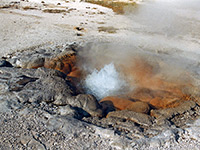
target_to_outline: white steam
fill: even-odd
[[[79,64],[82,70],[84,70],[86,75],[86,80],[83,81],[87,93],[92,94],[99,99],[108,96],[124,94],[121,90],[127,87],[125,82],[116,68],[123,66],[127,66],[133,62],[135,58],[139,58],[139,56],[143,56],[150,62],[157,62],[158,67],[154,65],[154,68],[161,68],[155,71],[165,75],[164,77],[172,76],[175,80],[180,78],[180,72],[177,68],[197,74],[200,79],[200,14],[200,0],[149,0],[140,5],[133,11],[127,12],[125,16],[122,19],[122,24],[120,24],[120,19],[116,27],[120,30],[111,39],[100,42],[89,43],[78,53],[81,57]],[[131,87],[130,91],[136,87]],[[124,22],[128,23],[124,26]],[[93,68],[99,69],[97,71]],[[127,77],[126,80],[130,81]]]
[[[130,39],[131,39],[130,43],[134,43],[134,45],[140,47],[144,50],[154,51],[158,51],[162,53],[171,54],[184,57],[190,59],[194,59],[194,58],[198,60],[197,55],[200,55],[200,50],[199,48],[200,44],[199,40],[200,36],[200,0],[158,0],[154,1],[150,0],[151,1],[146,1],[143,5],[139,5],[137,10],[131,14],[127,14],[127,16],[131,21],[130,22],[133,31],[130,35]]]
[[[88,93],[92,94],[98,99],[102,99],[102,98],[107,96],[114,95],[117,93],[119,94],[123,89],[126,85],[126,82],[121,78],[119,73],[117,71],[113,63],[106,65],[99,71],[95,69],[92,73],[87,76],[84,82],[84,85]]]

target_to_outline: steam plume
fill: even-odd
[[[84,85],[88,88],[88,81],[98,83],[94,80],[99,80],[99,78],[91,78],[91,76],[101,70],[105,65],[112,63],[116,68],[115,73],[119,74],[120,78],[112,78],[117,80],[126,81],[128,89],[121,94],[136,99],[148,102],[165,99],[189,99],[197,87],[196,82],[193,77],[193,74],[198,72],[197,62],[199,58],[200,48],[199,50],[200,44],[199,40],[200,34],[200,18],[198,14],[200,10],[200,1],[196,0],[187,1],[185,0],[177,0],[173,1],[167,0],[162,0],[158,1],[152,1],[140,6],[137,10],[132,13],[127,13],[126,17],[130,19],[133,31],[124,39],[126,44],[108,43],[89,43],[80,53],[80,66],[85,74],[84,79],[86,79],[87,84]],[[104,96],[115,95],[119,95],[118,93],[120,85],[117,86]],[[98,98],[103,98],[103,96],[99,94]],[[96,86],[91,86],[90,89],[98,87]],[[102,89],[100,85],[99,89]]]

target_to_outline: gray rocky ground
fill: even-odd
[[[143,149],[147,150],[164,149],[174,150],[181,149],[200,149],[200,139],[199,135],[200,129],[200,107],[198,101],[187,101],[175,109],[157,110],[154,113],[157,117],[125,110],[124,111],[110,112],[106,118],[102,109],[98,102],[93,96],[77,91],[66,76],[62,73],[58,71],[46,68],[30,69],[31,64],[38,63],[42,64],[45,59],[57,56],[61,53],[69,51],[78,51],[80,46],[89,41],[102,41],[106,42],[113,41],[113,37],[119,37],[117,41],[124,38],[126,34],[121,34],[122,32],[129,33],[132,28],[126,24],[129,22],[121,16],[117,16],[113,19],[114,14],[111,10],[99,6],[83,3],[84,9],[73,3],[68,3],[72,8],[77,7],[76,9],[71,9],[71,14],[46,14],[40,12],[47,9],[40,3],[29,3],[25,1],[5,1],[1,1],[1,25],[2,34],[0,35],[1,45],[0,78],[0,149],[4,150],[13,149],[72,149],[76,150],[85,149],[103,149],[107,150],[114,149]],[[102,25],[102,21],[106,26],[115,25],[117,34],[102,33],[98,31],[98,27]],[[90,9],[84,7],[89,5],[91,7],[97,7],[96,18]],[[79,31],[72,28],[80,25],[88,30],[87,32]],[[33,7],[31,10],[23,10],[26,6]],[[123,23],[117,25],[120,18]],[[76,34],[84,34],[84,37],[78,36]],[[6,17],[8,22],[2,23]],[[74,20],[75,13],[78,20]],[[17,26],[12,26],[14,21]],[[77,41],[77,43],[69,43],[73,41]],[[58,4],[56,1],[53,7]],[[81,14],[87,15],[84,18]],[[61,21],[63,17],[66,21]],[[54,19],[51,19],[53,15]]]
[[[72,86],[64,74],[55,70],[42,68],[34,69],[19,68],[18,64],[25,66],[26,63],[30,63],[32,58],[28,57],[36,55],[40,58],[51,57],[45,54],[55,48],[50,48],[45,50],[41,47],[33,50],[22,53],[14,53],[6,59],[9,63],[5,63],[4,59],[2,64],[0,78],[1,91],[0,112],[1,117],[0,124],[0,141],[1,149],[183,149],[194,148],[198,149],[200,147],[198,131],[199,124],[199,120],[195,121],[200,115],[200,106],[195,102],[191,101],[187,101],[175,109],[172,108],[167,110],[155,111],[160,117],[155,118],[147,115],[130,111],[124,111],[110,112],[107,118],[104,117],[101,108],[95,98],[92,98],[88,95],[76,92],[75,87]],[[62,47],[54,53],[49,54],[53,56],[65,51],[69,51],[76,46],[67,44],[66,46]]]

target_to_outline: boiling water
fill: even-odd
[[[86,89],[87,93],[93,94],[97,99],[100,99],[104,97],[121,93],[123,88],[124,89],[127,86],[125,80],[123,80],[119,73],[117,71],[113,63],[109,63],[111,64],[106,65],[100,70],[99,71],[95,69],[94,70],[92,73],[87,76],[84,82],[84,85]]]

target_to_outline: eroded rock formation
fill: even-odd
[[[76,74],[76,71],[79,72],[76,65],[76,51],[68,46],[68,49],[65,48],[62,50],[57,49],[54,55],[47,50],[41,49],[36,52],[30,51],[24,54],[18,53],[5,59],[13,65],[7,66],[3,65],[0,69],[0,92],[3,98],[2,102],[0,104],[1,112],[12,112],[9,110],[19,111],[20,115],[26,115],[29,110],[33,112],[37,111],[41,111],[39,117],[43,116],[44,122],[50,131],[58,130],[61,132],[68,133],[70,132],[66,128],[72,129],[76,124],[75,117],[81,125],[76,128],[80,128],[89,134],[93,135],[90,131],[94,130],[95,134],[98,134],[98,128],[113,131],[118,135],[126,139],[139,139],[152,138],[157,136],[165,130],[176,131],[175,136],[177,136],[178,130],[175,126],[182,127],[186,126],[186,122],[196,118],[200,115],[200,108],[197,102],[192,99],[187,99],[187,97],[180,99],[173,95],[168,91],[148,89],[143,88],[135,90],[131,97],[131,95],[105,97],[99,103],[94,96],[77,91],[77,87],[72,84],[71,78],[80,78],[79,74],[74,76],[71,74]],[[21,140],[26,146],[26,137],[22,137]],[[87,130],[84,126],[88,126],[92,130]],[[35,141],[30,138],[30,144]],[[47,144],[39,145],[41,147]],[[93,128],[94,124],[97,128]]]

